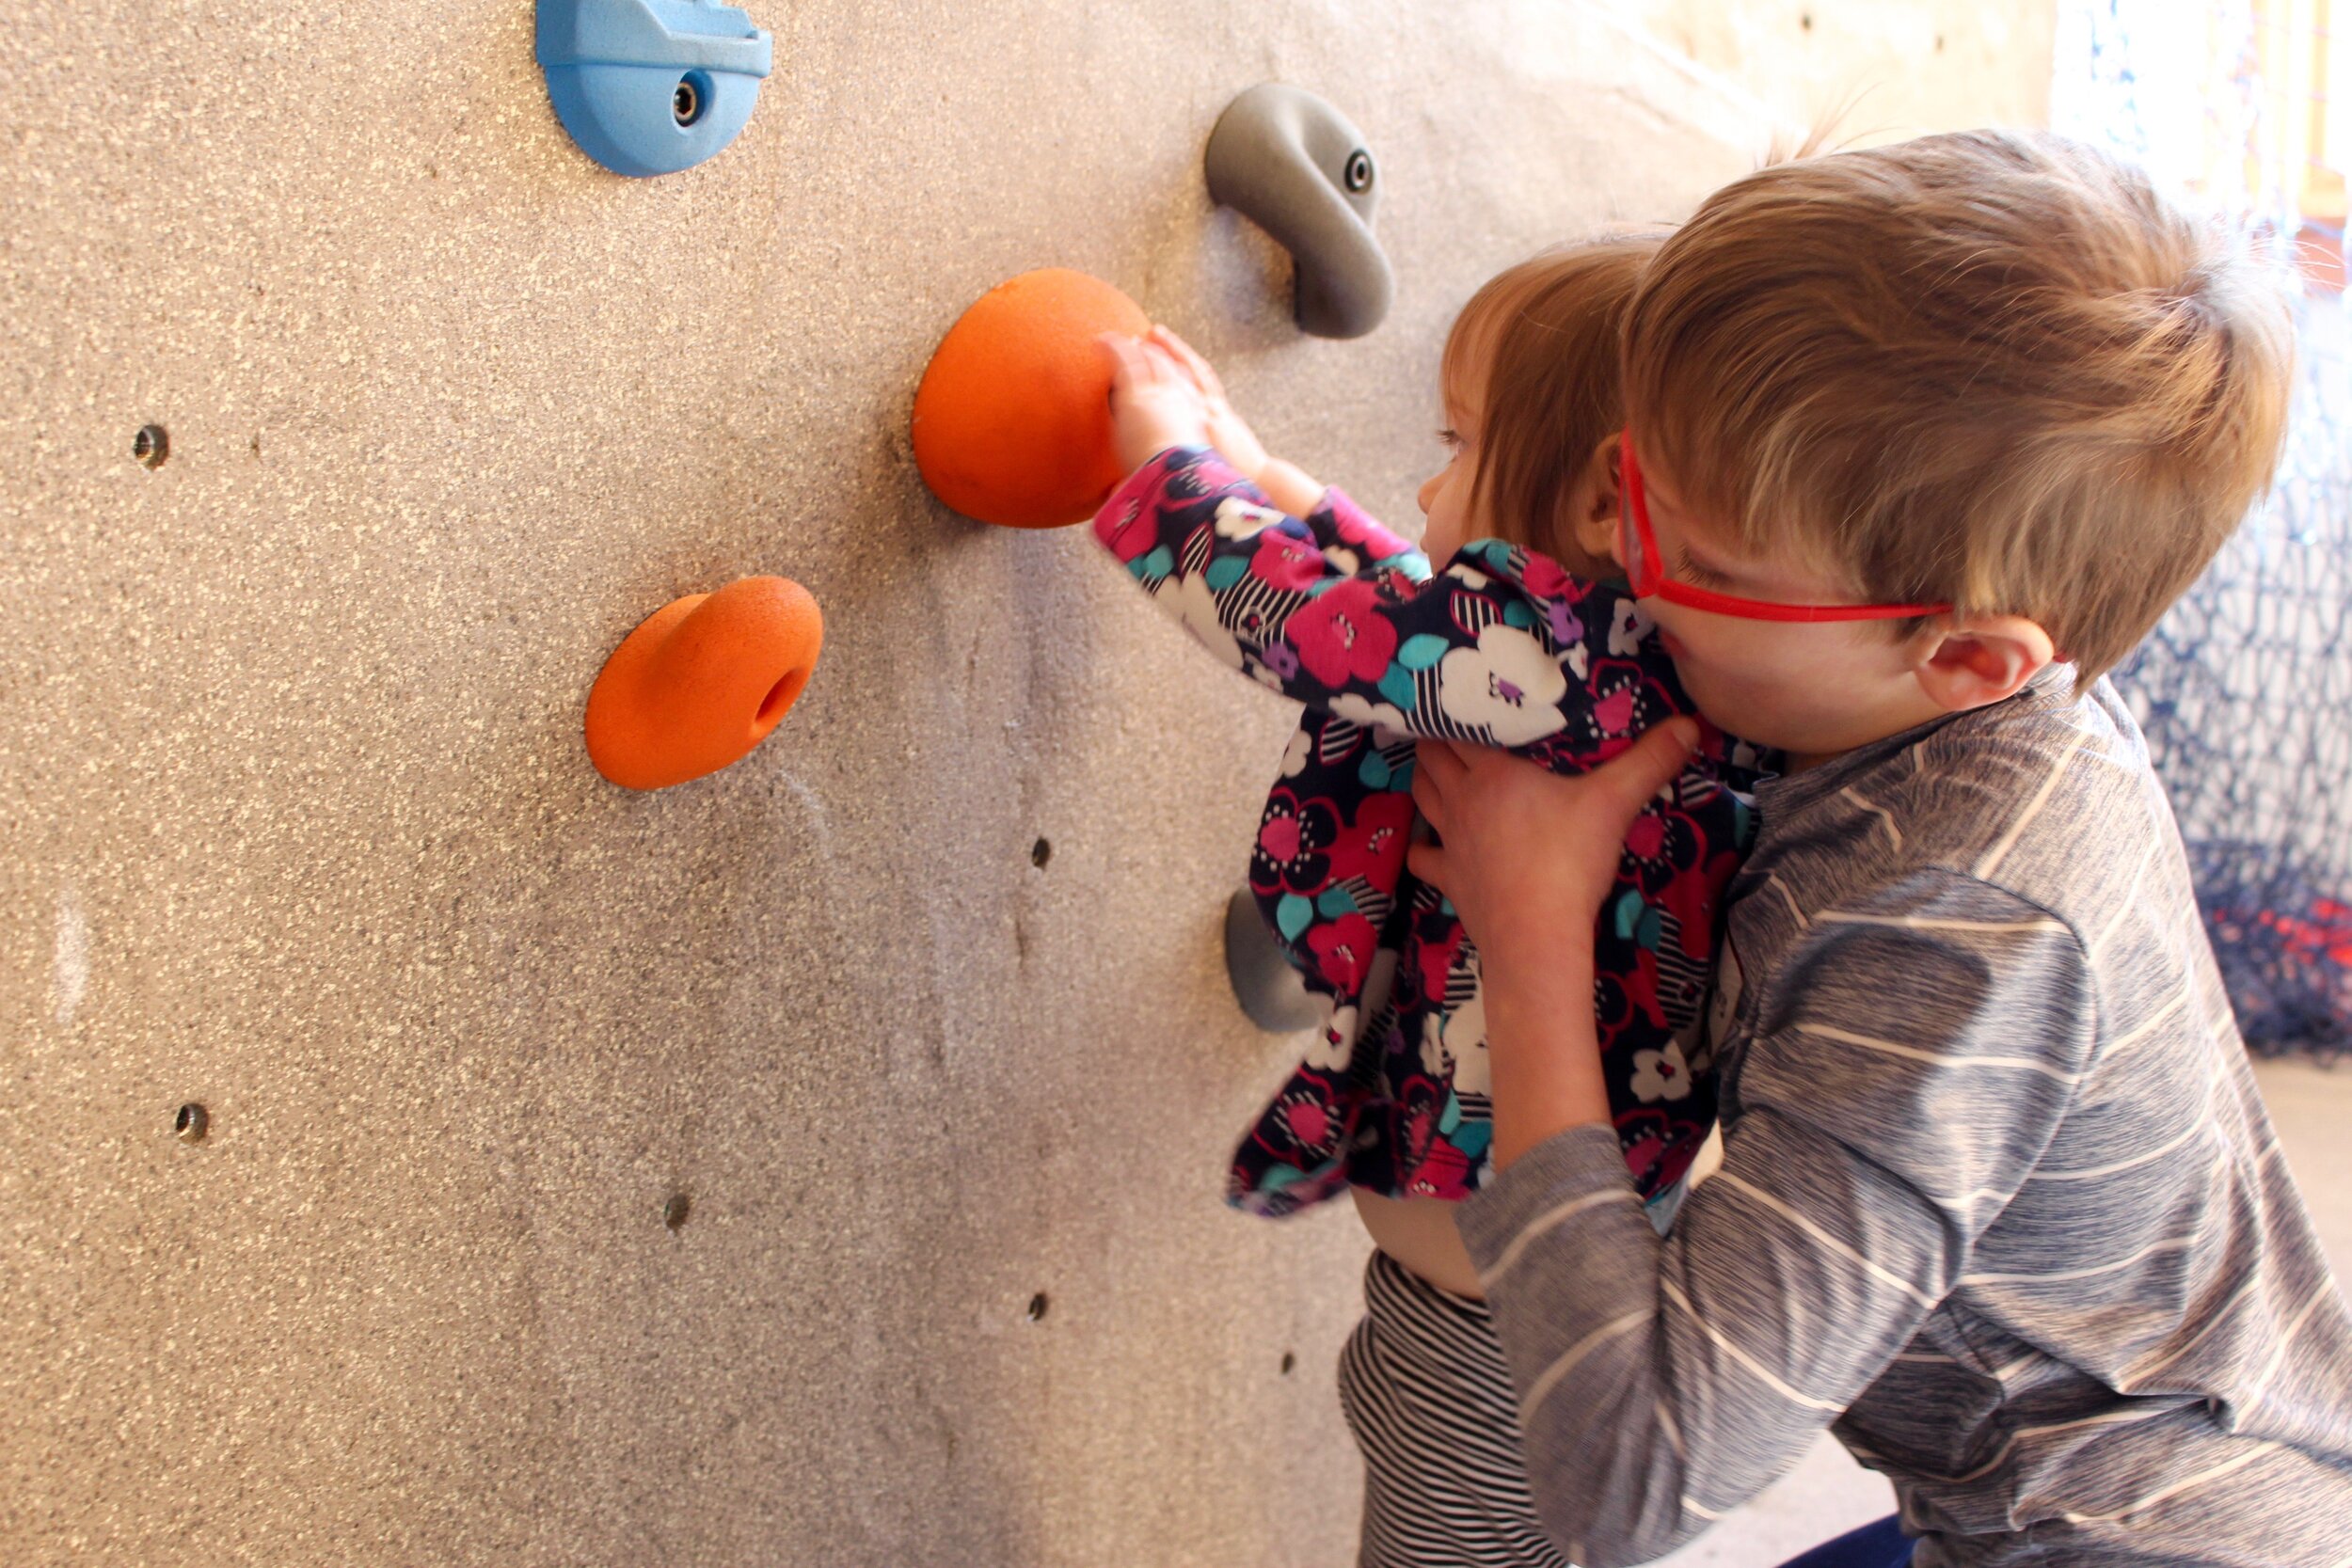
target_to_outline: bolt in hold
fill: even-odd
[[[1374,165],[1369,150],[1358,148],[1350,153],[1344,166],[1344,185],[1349,192],[1360,194],[1369,188],[1374,180]]]
[[[688,1220],[691,1211],[691,1201],[687,1195],[681,1193],[671,1196],[663,1205],[662,1219],[664,1226],[674,1231],[678,1230]]]
[[[691,74],[680,78],[674,90],[672,104],[674,119],[681,128],[692,126],[703,116],[705,98],[701,86]]]
[[[199,1103],[188,1102],[179,1107],[174,1119],[174,1134],[182,1141],[189,1143],[201,1142],[206,1137],[209,1128],[209,1117],[205,1107]]]
[[[143,426],[135,433],[133,445],[133,454],[135,460],[151,469],[159,468],[167,459],[169,452],[169,442],[167,433],[163,425],[151,423]]]

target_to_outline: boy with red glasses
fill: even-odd
[[[1649,264],[1624,329],[1628,431],[1612,441],[1620,558],[1701,713],[1789,757],[1786,775],[1758,788],[1759,838],[1731,887],[1711,1019],[1725,1158],[1661,1237],[1643,1219],[1610,1129],[1594,1051],[1588,938],[1622,827],[1681,757],[1661,740],[1582,779],[1552,776],[1503,755],[1422,742],[1413,796],[1444,842],[1411,851],[1413,872],[1444,888],[1483,955],[1497,1173],[1459,1213],[1510,1368],[1535,1509],[1562,1551],[1593,1568],[1647,1560],[1700,1531],[1783,1473],[1825,1426],[1895,1484],[1901,1513],[1818,1560],[1882,1565],[2352,1562],[2352,1323],[2262,1107],[2201,926],[2178,834],[2129,711],[2103,678],[2187,587],[2267,484],[2283,424],[2292,348],[2282,287],[2237,239],[2174,211],[2137,170],[2058,137],[1974,132],[1770,166],[1711,197]]]

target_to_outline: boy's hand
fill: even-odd
[[[1503,752],[1423,739],[1418,743],[1412,800],[1444,842],[1410,847],[1407,863],[1415,876],[1445,892],[1489,967],[1523,963],[1542,972],[1558,970],[1566,955],[1563,943],[1584,943],[1582,970],[1589,976],[1591,933],[1619,867],[1621,845],[1641,807],[1683,768],[1698,741],[1697,725],[1679,718],[1648,732],[1620,755],[1585,776],[1560,775]]]
[[[1142,341],[1106,332],[1098,339],[1112,368],[1111,405],[1115,449],[1122,468],[1132,473],[1167,448],[1187,445],[1213,446],[1207,401],[1188,371],[1169,350],[1156,341],[1157,331]]]

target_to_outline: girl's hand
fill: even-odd
[[[1146,341],[1167,352],[1184,371],[1202,398],[1210,444],[1236,469],[1254,482],[1260,480],[1270,460],[1265,448],[1232,404],[1213,367],[1193,349],[1166,326],[1155,325]]]
[[[1698,726],[1690,719],[1677,719],[1649,731],[1623,753],[1588,775],[1560,775],[1502,751],[1419,740],[1412,796],[1421,813],[1443,838],[1443,845],[1418,845],[1407,850],[1410,870],[1446,894],[1490,969],[1527,964],[1537,973],[1556,972],[1568,956],[1563,943],[1583,943],[1583,970],[1589,981],[1591,934],[1619,865],[1621,846],[1640,808],[1682,769],[1698,742]]]
[[[1115,449],[1122,468],[1131,473],[1171,446],[1213,446],[1207,402],[1186,368],[1157,339],[1156,329],[1152,337],[1137,340],[1105,332],[1098,340],[1112,369],[1111,406]]]

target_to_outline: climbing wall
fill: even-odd
[[[908,404],[932,345],[971,299],[1024,268],[1069,264],[1117,283],[1213,356],[1274,447],[1403,523],[1435,449],[1434,362],[1448,316],[1499,263],[1606,219],[1677,216],[1762,141],[1755,113],[1584,9],[1544,4],[749,0],[777,60],[741,139],[694,170],[632,182],[585,159],[549,112],[526,1],[29,0],[0,29],[0,1562],[600,1564],[1328,1564],[1348,1558],[1358,1482],[1331,1386],[1365,1243],[1342,1214],[1271,1227],[1220,1208],[1223,1153],[1294,1048],[1248,1025],[1223,985],[1218,922],[1292,715],[1193,651],[1081,533],[990,531],[934,503],[910,463]],[[827,652],[806,697],[750,759],[694,784],[636,795],[597,778],[580,741],[587,687],[621,635],[669,598],[762,570],[807,584],[826,609]],[[1203,194],[1201,146],[1232,96],[1267,79],[1318,90],[1359,123],[1379,156],[1396,308],[1370,338],[1327,342],[1291,325],[1287,257]]]

